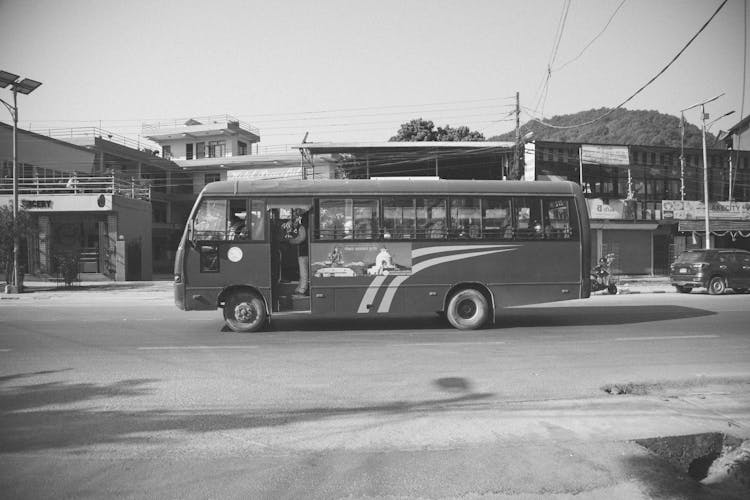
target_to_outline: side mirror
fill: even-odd
[[[187,228],[187,240],[192,247],[196,247],[196,242],[194,239],[195,232],[194,229],[194,220],[190,220],[188,223]]]

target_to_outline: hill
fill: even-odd
[[[521,125],[521,136],[533,131],[535,140],[565,142],[581,142],[601,144],[619,144],[680,147],[680,118],[650,110],[629,110],[621,108],[592,124],[568,129],[558,129],[546,126],[533,120]],[[557,126],[569,126],[589,122],[610,111],[607,107],[565,115],[554,116],[544,121]],[[685,148],[702,148],[702,140],[700,127],[686,123],[685,134]],[[488,141],[515,141],[515,130],[489,138]],[[706,140],[709,147],[713,145],[715,137],[707,132]]]

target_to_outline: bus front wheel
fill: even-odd
[[[247,292],[236,292],[231,295],[226,302],[223,310],[225,322],[229,328],[236,332],[254,332],[260,330],[265,324],[267,317],[265,305],[262,299],[255,294]]]
[[[451,325],[460,330],[468,330],[477,329],[483,326],[489,318],[489,306],[487,300],[483,294],[475,289],[465,289],[458,292],[450,299],[445,313]]]

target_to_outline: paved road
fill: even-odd
[[[0,467],[0,488],[17,498],[129,496],[136,497],[400,497],[529,498],[579,493],[578,498],[611,498],[711,497],[714,492],[702,489],[630,441],[637,438],[705,432],[723,432],[750,438],[750,306],[750,295],[715,297],[705,295],[651,294],[595,297],[589,300],[509,310],[497,327],[467,334],[450,329],[435,317],[362,321],[291,319],[275,321],[273,331],[247,336],[223,331],[219,312],[186,313],[176,310],[161,289],[134,288],[129,290],[34,293],[0,301]],[[604,391],[633,393],[616,397]]]

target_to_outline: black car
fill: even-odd
[[[708,289],[709,294],[716,295],[723,294],[729,287],[736,293],[745,293],[750,287],[750,251],[735,249],[716,249],[684,251],[671,266],[670,275],[670,283],[681,293],[690,293],[693,288],[702,287]]]

